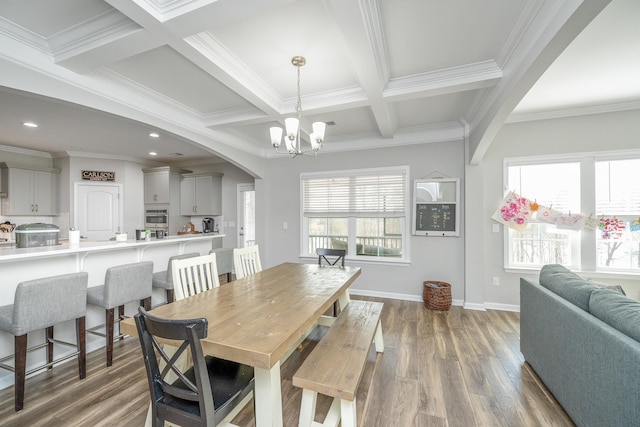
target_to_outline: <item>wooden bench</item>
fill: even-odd
[[[293,377],[293,385],[303,389],[299,426],[309,427],[314,426],[336,426],[341,419],[343,427],[357,427],[356,406],[356,391],[361,378],[372,342],[375,342],[376,351],[380,353],[384,351],[382,331],[380,319],[383,303],[366,301],[351,300],[306,359]],[[335,398],[323,424],[314,422],[317,397],[318,393]]]

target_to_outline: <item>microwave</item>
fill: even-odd
[[[146,227],[166,227],[168,224],[168,213],[166,209],[149,209],[145,211],[145,219]]]

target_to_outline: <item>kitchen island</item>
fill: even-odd
[[[106,270],[113,266],[142,261],[154,261],[154,272],[166,270],[169,257],[177,254],[197,252],[203,255],[208,254],[211,249],[221,247],[224,234],[200,233],[174,236],[168,236],[162,239],[115,241],[81,241],[77,245],[63,242],[59,245],[27,248],[4,247],[0,249],[0,306],[12,304],[17,284],[23,281],[75,272],[84,271],[89,274],[89,287],[103,284]],[[88,305],[86,322],[88,328],[104,323],[104,310]],[[75,342],[75,322],[68,322],[56,327],[56,336],[66,341]],[[13,336],[0,332],[0,357],[13,353]],[[104,338],[87,333],[87,352],[104,346]],[[29,353],[27,360],[27,367],[38,365],[44,358],[44,351]],[[13,385],[13,373],[0,369],[0,388]],[[154,289],[152,304],[156,305],[166,302],[165,292],[161,289]],[[44,330],[29,334],[29,346],[44,340]],[[136,311],[135,303],[125,307],[126,315],[133,315]],[[66,363],[76,363],[72,360]]]

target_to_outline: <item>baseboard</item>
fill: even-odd
[[[488,309],[515,312],[521,311],[519,305],[514,305],[494,303],[484,303],[480,304],[474,303],[468,303],[463,300],[457,299],[452,299],[452,306],[460,306],[465,309],[482,311],[486,311]],[[373,291],[358,289],[350,289],[349,291],[351,295],[358,295],[372,297],[393,299],[409,301],[422,302],[422,295],[401,294]]]
[[[349,289],[350,295],[358,295],[372,297],[392,299],[408,301],[423,302],[422,295],[401,294],[381,292],[372,291],[357,289]],[[464,300],[453,299],[451,304],[454,306],[464,306]]]
[[[466,302],[465,302],[463,306],[463,308],[471,310],[482,311],[486,311],[486,307],[485,304],[470,303]]]
[[[518,305],[503,304],[495,303],[486,303],[484,304],[487,309],[503,311],[518,312],[520,312],[520,306]]]

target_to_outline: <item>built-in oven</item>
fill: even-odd
[[[169,223],[168,209],[145,209],[145,228],[151,231],[154,236],[156,231],[160,230],[164,231],[165,236],[167,233],[168,235]]]

